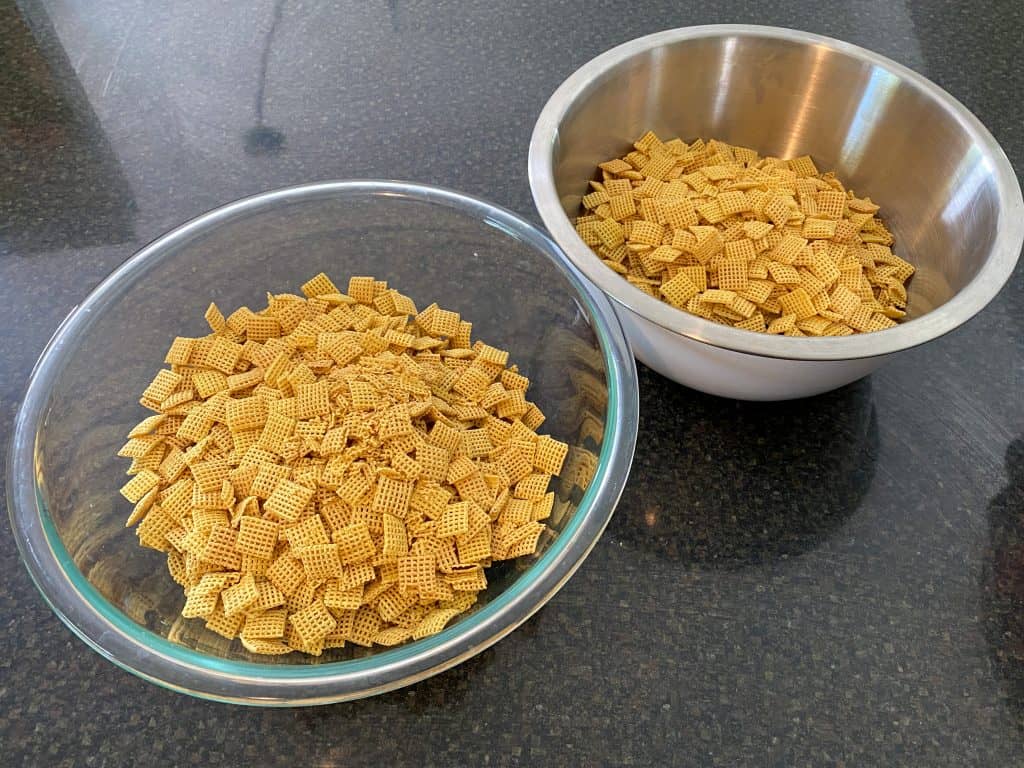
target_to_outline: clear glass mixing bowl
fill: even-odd
[[[61,619],[94,649],[126,670],[169,688],[216,700],[271,705],[329,703],[383,692],[438,673],[483,650],[522,623],[564,584],[599,538],[626,482],[636,436],[638,412],[636,368],[616,317],[604,295],[584,280],[547,236],[512,213],[455,192],[402,182],[320,182],[258,195],[208,213],[152,243],[107,278],[60,326],[36,366],[15,425],[9,462],[8,507],[22,557],[40,591]],[[437,635],[392,649],[340,649],[321,656],[257,657],[205,629],[201,621],[180,619],[183,594],[168,574],[163,554],[141,548],[123,523],[131,507],[118,495],[126,462],[114,456],[128,429],[146,414],[136,403],[174,336],[204,334],[203,312],[211,299],[224,309],[263,306],[266,291],[291,292],[321,270],[341,281],[353,274],[371,274],[389,281],[424,307],[434,300],[474,322],[474,336],[508,350],[533,382],[531,395],[549,418],[541,429],[570,444],[569,471],[556,483],[557,501],[549,535],[534,557],[496,564],[488,573],[490,585],[475,608]]]

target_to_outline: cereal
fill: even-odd
[[[833,174],[821,174],[809,155],[786,160],[759,157],[753,150],[699,139],[688,145],[677,138],[665,143],[648,131],[625,157],[599,164],[600,179],[583,199],[584,214],[577,219],[577,231],[609,267],[639,289],[685,311],[748,331],[792,335],[844,335],[888,329],[906,315],[906,284],[915,268],[891,252],[892,235],[877,216],[879,206],[846,190]],[[488,389],[486,407],[497,403],[500,417],[519,416],[499,392]],[[473,374],[455,390],[476,392],[481,383]]]
[[[569,447],[537,431],[545,416],[526,396],[530,383],[502,350],[471,339],[472,325],[455,312],[431,305],[420,313],[411,299],[371,277],[351,277],[344,293],[322,273],[301,286],[303,295],[268,295],[268,307],[257,312],[243,307],[226,316],[212,303],[204,316],[213,333],[200,338],[176,337],[164,359],[168,364],[145,389],[140,402],[157,413],[136,425],[118,454],[133,461],[122,494],[134,505],[126,525],[134,525],[141,545],[167,552],[169,572],[185,591],[184,618],[204,618],[207,628],[257,654],[319,653],[346,644],[390,646],[437,632],[470,607],[487,584],[484,569],[494,561],[532,554],[555,502],[549,479],[562,471]],[[766,322],[753,301],[771,296],[772,284],[748,276],[758,240],[770,237],[766,229],[739,229],[736,236],[698,225],[697,212],[666,150],[643,164],[650,182],[642,187],[626,176],[587,199],[607,215],[594,225],[594,243],[623,248],[616,258],[654,270],[663,293],[681,307],[697,296],[716,309]],[[827,307],[829,328],[803,324],[823,334],[844,319],[851,295],[860,307],[860,278],[884,268],[890,295],[900,299],[893,281],[910,267],[878,243],[870,267],[847,276],[836,262],[807,262],[808,275],[843,289]],[[752,202],[739,192],[722,198],[724,216],[748,212]],[[679,248],[668,245],[683,224],[697,229]],[[721,164],[708,178],[735,179],[734,169]],[[627,256],[626,232],[632,244],[643,244],[647,252]],[[870,220],[867,200],[849,207]],[[841,201],[824,197],[822,208],[833,212]],[[717,284],[701,264],[714,261]],[[895,299],[879,305],[891,313],[899,311]],[[858,325],[882,322],[856,315]],[[779,332],[803,332],[793,322]],[[688,254],[701,263],[676,264]],[[637,211],[646,211],[655,219],[637,220]],[[641,146],[658,147],[652,133]],[[633,166],[610,163],[618,174]]]

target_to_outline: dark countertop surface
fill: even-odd
[[[633,473],[612,524],[574,579],[521,630],[454,670],[404,690],[356,703],[295,710],[257,710],[192,700],[138,680],[91,652],[52,615],[28,579],[9,534],[0,541],[0,745],[5,765],[50,766],[191,765],[718,765],[725,766],[1024,765],[1024,272],[1019,268],[996,301],[964,329],[899,357],[870,378],[826,396],[786,405],[741,404],[689,392],[641,367],[641,431]],[[156,235],[214,206],[260,190],[327,177],[393,177],[440,183],[491,199],[536,221],[526,177],[526,150],[533,122],[549,94],[575,67],[615,44],[659,29],[710,22],[764,23],[807,29],[870,47],[927,75],[973,110],[999,139],[1020,174],[1024,167],[1023,3],[856,0],[845,3],[730,0],[703,6],[675,2],[447,3],[363,0],[324,4],[269,0],[246,3],[150,3],[134,0],[0,2],[0,451],[6,452],[12,420],[33,362],[64,315],[108,272]]]

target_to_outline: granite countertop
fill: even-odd
[[[352,704],[293,710],[257,710],[193,700],[135,679],[87,649],[53,616],[28,579],[9,534],[0,541],[0,745],[6,766],[255,765],[399,765],[1020,765],[1024,763],[1024,285],[1020,267],[996,301],[980,316],[947,338],[901,355],[870,378],[828,395],[787,405],[742,404],[696,394],[641,368],[641,424],[633,475],[609,529],[572,581],[522,629],[458,668],[404,690]],[[1001,142],[1019,174],[1024,168],[1023,4],[857,0],[847,3],[728,0],[702,7],[674,2],[342,2],[327,8],[286,0],[218,4],[28,0],[0,5],[0,447],[5,453],[13,417],[33,362],[64,315],[107,273],[153,237],[204,210],[261,190],[322,178],[391,177],[437,183],[491,199],[536,221],[526,177],[525,153],[534,120],[552,90],[581,63],[619,42],[663,28],[713,22],[771,23],[830,35],[877,50],[931,77],[976,113]]]

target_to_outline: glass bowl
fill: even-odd
[[[452,191],[401,182],[354,181],[317,183],[256,195],[205,214],[155,241],[116,270],[61,324],[36,365],[15,424],[9,463],[8,508],[21,555],[38,588],[60,618],[91,647],[129,672],[166,687],[209,699],[261,705],[321,704],[367,696],[409,684],[454,666],[501,639],[550,599],[582,562],[607,524],[626,481],[636,437],[638,410],[636,367],[612,307],[541,231],[508,211]],[[534,556],[497,564],[487,572],[490,585],[476,606],[437,635],[390,649],[343,648],[320,656],[259,657],[205,629],[202,621],[179,618],[184,595],[168,574],[164,554],[142,548],[124,524],[131,507],[118,493],[126,466],[115,454],[129,429],[147,413],[136,403],[174,336],[205,334],[203,312],[211,299],[228,312],[241,305],[264,306],[266,292],[290,292],[322,270],[341,282],[354,274],[372,274],[411,296],[422,307],[435,300],[474,322],[474,336],[507,350],[533,382],[530,393],[548,417],[541,430],[571,444],[565,472],[554,484],[557,499],[547,535]]]

